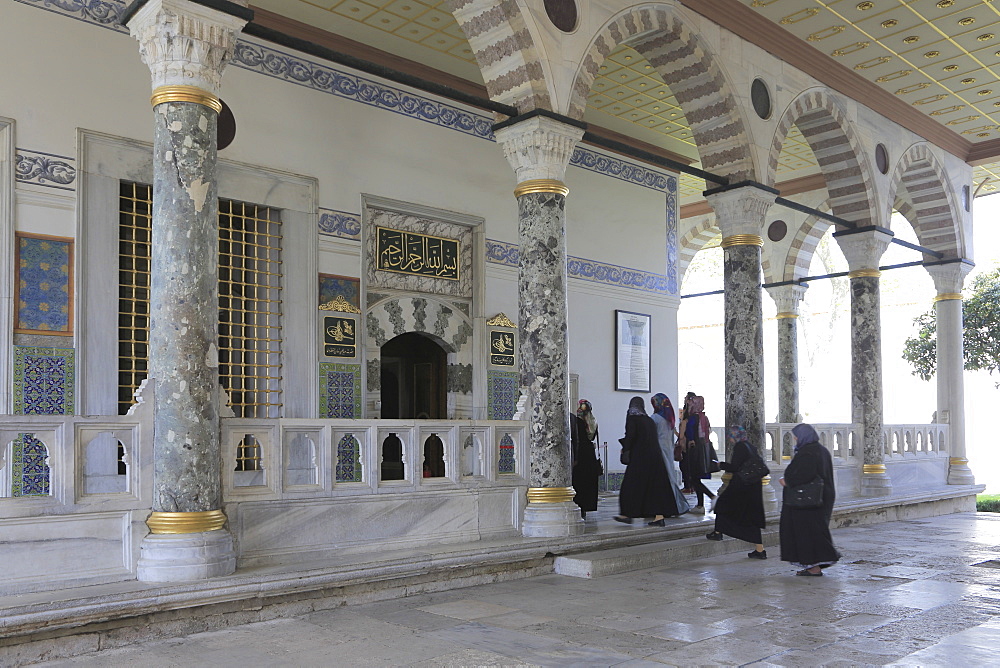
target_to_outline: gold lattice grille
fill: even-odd
[[[118,413],[124,415],[134,402],[133,393],[147,374],[149,318],[150,240],[151,222],[151,186],[125,182],[120,182],[119,232],[119,304],[118,327],[119,331],[118,370]]]
[[[281,282],[281,233],[277,210],[251,204],[219,200],[219,326],[220,382],[228,392],[234,412],[241,417],[277,417],[280,406]]]
[[[281,309],[280,220],[277,210],[246,203],[219,200],[219,330],[220,384],[229,392],[234,413],[240,417],[278,417],[281,405],[280,384]],[[151,186],[122,182],[120,186],[119,237],[119,323],[118,402],[119,414],[125,414],[134,402],[133,393],[147,374],[149,318],[150,251],[152,195]]]

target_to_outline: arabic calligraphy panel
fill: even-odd
[[[357,318],[327,316],[323,318],[324,324],[324,355],[328,357],[345,357],[352,358],[357,355],[356,344]]]
[[[459,257],[460,253],[459,241],[411,232],[380,227],[376,230],[376,251],[379,270],[458,281],[460,277]]]
[[[512,332],[497,330],[490,330],[490,364],[497,366],[515,367],[515,336]]]

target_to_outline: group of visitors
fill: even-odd
[[[666,519],[690,513],[705,513],[705,496],[712,500],[716,525],[706,538],[720,542],[726,535],[755,545],[748,558],[767,559],[761,535],[765,525],[762,480],[769,472],[757,446],[750,442],[744,426],[729,426],[726,440],[731,461],[719,461],[710,440],[711,426],[705,413],[704,398],[689,391],[678,417],[667,395],[659,393],[651,398],[653,414],[647,414],[643,397],[632,397],[626,416],[621,461],[626,467],[619,494],[619,514],[612,519],[629,525],[639,518],[647,520],[647,526],[666,526]],[[794,453],[779,482],[784,489],[780,523],[780,558],[797,566],[799,576],[823,576],[822,570],[840,560],[829,530],[835,496],[832,459],[812,425],[800,424],[793,429]],[[580,400],[576,416],[571,416],[573,451],[573,484],[582,516],[598,507],[597,478],[603,471],[595,450],[599,431],[590,401]],[[719,469],[729,475],[717,498],[703,482]],[[692,508],[684,493],[694,494],[698,503]],[[679,464],[684,489],[677,481],[675,462]]]

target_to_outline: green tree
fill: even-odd
[[[963,303],[965,370],[986,370],[991,373],[1000,371],[1000,267],[990,272],[979,275],[973,281],[970,295]],[[913,366],[913,374],[929,381],[936,371],[936,313],[933,309],[915,318],[914,322],[919,328],[916,336],[907,339],[904,345],[903,358]]]

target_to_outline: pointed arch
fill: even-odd
[[[893,173],[888,200],[911,224],[921,245],[944,254],[945,258],[965,257],[959,204],[955,200],[955,193],[940,163],[926,143],[917,143],[906,150],[900,158]]]
[[[681,237],[679,241],[678,264],[678,282],[682,283],[687,268],[697,252],[701,250],[709,243],[721,234],[716,224],[714,215],[705,215],[698,218],[694,222]]]
[[[447,4],[468,40],[482,74],[490,99],[516,107],[522,113],[538,108],[551,109],[551,99],[546,83],[543,67],[530,32],[518,4],[513,0],[447,0]]]
[[[672,6],[664,3],[651,3],[631,8],[613,17],[595,37],[582,60],[573,86],[568,114],[574,118],[582,118],[586,108],[588,95],[602,63],[615,48],[624,44],[634,49],[654,67],[681,105],[697,145],[703,170],[729,177],[733,181],[756,180],[750,140],[734,94],[710,51],[699,36],[672,12]]]
[[[796,126],[811,147],[824,176],[829,197],[828,203],[833,214],[862,226],[877,225],[880,220],[879,212],[874,203],[876,199],[868,186],[875,181],[872,168],[852,127],[852,122],[847,113],[826,89],[814,89],[802,93],[791,102],[777,125],[768,158],[767,185],[775,185],[779,157],[790,128]]]
[[[826,220],[810,215],[802,223],[799,227],[788,251],[780,280],[797,280],[807,276],[817,247],[832,224]]]

